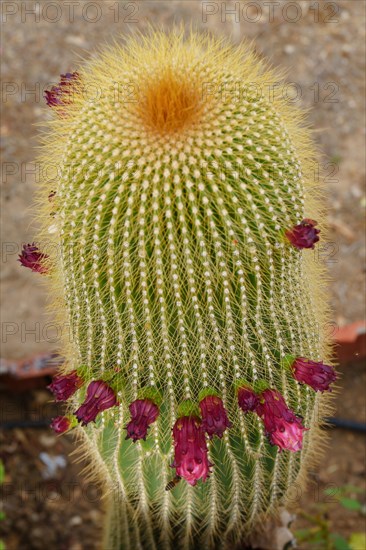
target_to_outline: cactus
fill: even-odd
[[[57,418],[54,423],[59,433],[72,428],[78,439],[78,451],[92,460],[88,474],[103,484],[106,507],[105,549],[170,548],[233,548],[285,502],[295,484],[300,484],[325,438],[318,428],[329,398],[295,379],[291,366],[295,358],[308,358],[313,366],[330,359],[330,346],[323,327],[327,319],[323,269],[311,249],[319,238],[312,218],[318,219],[322,238],[324,229],[321,193],[314,179],[315,151],[302,113],[283,99],[275,86],[283,78],[257,57],[246,44],[234,47],[226,40],[179,29],[166,34],[155,30],[109,47],[72,74],[63,75],[59,86],[46,93],[47,102],[54,112],[43,140],[43,166],[58,165],[58,180],[45,177],[39,193],[39,210],[42,226],[38,241],[56,244],[42,256],[59,323],[70,323],[72,338],[65,338],[60,350],[66,361],[52,389],[68,396],[67,421]],[[295,449],[283,451],[270,429],[272,419],[267,410],[278,394],[293,426],[299,427]],[[200,473],[186,465],[190,452]]]

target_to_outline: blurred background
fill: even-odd
[[[151,23],[169,29],[175,22],[231,37],[232,41],[253,40],[258,55],[269,59],[273,65],[287,69],[287,84],[284,89],[288,100],[309,109],[309,119],[322,155],[319,177],[326,185],[330,234],[317,250],[318,259],[328,265],[333,319],[328,329],[337,343],[336,350],[340,364],[342,392],[336,397],[336,427],[329,429],[330,443],[319,466],[310,474],[311,482],[307,490],[293,495],[293,508],[296,518],[291,527],[301,549],[366,550],[364,477],[365,471],[365,347],[364,296],[365,256],[364,223],[366,202],[364,185],[365,167],[364,99],[365,95],[365,19],[366,3],[360,0],[312,1],[154,1],[5,1],[1,2],[2,28],[2,118],[1,127],[2,173],[1,222],[2,226],[1,281],[2,286],[1,417],[1,479],[4,498],[0,518],[1,538],[7,549],[97,550],[102,515],[99,488],[85,481],[80,474],[85,464],[73,462],[74,444],[70,436],[56,437],[46,424],[60,411],[45,388],[53,372],[49,362],[61,336],[46,309],[46,292],[37,275],[21,267],[16,260],[22,245],[33,240],[32,203],[40,168],[35,164],[39,135],[37,125],[49,117],[43,96],[44,90],[57,83],[60,74],[76,70],[81,58],[88,59],[99,46],[114,39],[144,29]],[[261,541],[263,550],[274,548],[273,542]]]

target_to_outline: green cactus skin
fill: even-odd
[[[76,368],[87,382],[102,378],[114,388],[121,404],[99,415],[95,424],[75,428],[81,455],[91,458],[90,476],[103,484],[108,518],[104,549],[232,548],[281,505],[301,480],[324,439],[318,427],[327,399],[296,383],[286,365],[288,355],[330,361],[330,347],[323,329],[327,316],[323,270],[310,250],[299,251],[287,243],[283,232],[307,217],[318,219],[324,237],[320,193],[313,174],[316,158],[303,114],[275,93],[270,99],[265,90],[282,79],[257,58],[245,44],[235,48],[223,39],[175,30],[169,36],[159,31],[129,39],[126,44],[109,47],[82,68],[72,103],[56,111],[45,137],[41,162],[60,166],[58,182],[45,177],[39,197],[43,228],[38,239],[56,243],[49,280],[59,323],[71,323],[72,340],[65,338],[60,351],[66,358],[64,373]],[[164,487],[175,476],[171,430],[183,399],[198,403],[198,395],[209,386],[221,396],[233,426],[222,437],[209,442],[209,459],[214,465],[209,481],[191,487],[183,480],[169,493]],[[242,415],[236,400],[236,383],[240,378],[254,384],[264,380],[283,394],[289,407],[302,416],[307,430],[301,453],[281,452],[267,442],[260,419],[254,414]],[[160,414],[144,442],[125,441],[129,403],[145,393],[147,388],[154,388],[161,397]],[[73,413],[85,397],[85,385],[72,397],[68,413]],[[46,198],[51,190],[57,191],[51,207]]]

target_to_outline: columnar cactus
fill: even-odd
[[[315,155],[302,114],[280,96],[277,76],[244,45],[237,47],[206,35],[151,31],[146,37],[129,38],[125,44],[111,46],[75,72],[62,75],[61,82],[45,95],[53,116],[44,140],[44,175],[49,164],[59,166],[58,181],[45,179],[40,192],[42,224],[36,266],[50,285],[60,323],[70,323],[72,339],[65,338],[61,351],[66,361],[51,389],[59,399],[67,399],[66,416],[54,420],[57,432],[73,429],[92,462],[91,474],[102,482],[109,505],[104,549],[231,548],[286,499],[292,486],[301,480],[322,439],[318,426],[324,407],[324,395],[314,391],[327,389],[334,378],[334,367],[323,368],[331,353],[322,328],[327,319],[322,270],[311,249],[325,233],[319,193],[313,178]],[[317,387],[315,374],[303,371],[318,365],[326,379]],[[43,254],[42,242],[51,240],[57,245]]]

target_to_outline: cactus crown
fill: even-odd
[[[185,548],[232,545],[280,501],[302,474],[317,441],[318,405],[321,400],[310,388],[298,384],[285,364],[288,356],[310,357],[316,362],[330,354],[322,329],[327,314],[323,299],[322,270],[310,251],[299,251],[285,241],[284,232],[308,216],[321,220],[319,194],[313,180],[314,151],[301,113],[275,95],[270,101],[264,90],[281,79],[244,45],[235,48],[223,39],[176,30],[168,35],[154,30],[147,36],[130,37],[125,45],[114,44],[80,69],[68,101],[54,106],[56,112],[44,140],[43,163],[59,165],[58,183],[45,179],[40,196],[43,229],[39,240],[52,239],[57,245],[49,277],[59,319],[71,323],[72,341],[64,341],[65,373],[78,368],[86,384],[73,397],[70,413],[84,400],[86,385],[93,380],[105,380],[114,390],[120,404],[101,413],[95,423],[76,430],[93,460],[92,472],[113,495],[107,548],[170,547],[173,543]],[[171,492],[164,489],[174,474],[172,428],[186,399],[196,407],[208,388],[222,399],[233,426],[209,443],[209,459],[213,466],[209,479],[192,487],[181,481]],[[270,386],[278,389],[310,430],[305,433],[303,449],[298,453],[279,452],[267,442],[262,422],[253,414],[243,415],[237,404],[237,382],[244,379],[255,388]],[[145,442],[125,441],[125,425],[129,418],[128,405],[135,400],[158,396],[160,415],[150,428]],[[51,207],[46,196],[55,191]]]

